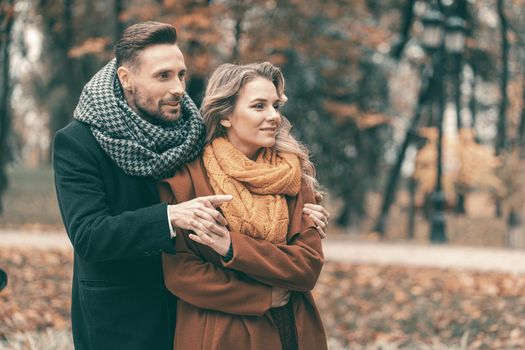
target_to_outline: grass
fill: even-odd
[[[51,167],[35,169],[29,169],[21,167],[11,167],[8,169],[9,187],[2,202],[4,211],[0,219],[0,228],[19,228],[41,230],[61,229],[63,227],[59,211],[54,188],[53,177],[53,173]]]

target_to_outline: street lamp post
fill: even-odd
[[[436,92],[438,99],[438,106],[437,125],[438,129],[437,152],[437,160],[436,165],[437,171],[435,189],[431,197],[434,209],[432,214],[430,238],[432,242],[439,243],[446,242],[445,205],[446,201],[442,185],[443,161],[443,124],[445,105],[445,91],[443,82],[443,78],[445,71],[443,62],[447,51],[451,53],[457,54],[462,52],[465,44],[465,27],[463,19],[452,17],[447,20],[441,12],[436,10],[431,10],[422,18],[424,27],[423,34],[423,44],[426,50],[431,54],[436,76]]]

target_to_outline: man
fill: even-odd
[[[123,32],[115,47],[116,58],[99,71],[84,88],[74,115],[75,120],[56,134],[54,144],[55,182],[60,209],[67,232],[74,248],[74,262],[72,304],[72,327],[75,349],[172,349],[175,318],[175,298],[164,288],[160,257],[162,252],[174,253],[172,240],[176,238],[174,227],[206,234],[222,235],[226,229],[226,221],[216,208],[232,196],[208,196],[175,205],[160,204],[156,181],[170,175],[177,167],[195,158],[202,150],[204,139],[204,127],[197,108],[185,92],[186,67],[182,53],[176,43],[176,29],[170,25],[156,22],[146,22],[131,26]],[[288,299],[288,292],[247,279],[238,282],[246,291],[246,300],[255,300],[258,307],[267,308],[281,304]],[[310,206],[306,211],[315,218],[323,236],[328,214],[320,206]]]

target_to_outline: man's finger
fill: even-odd
[[[231,201],[233,198],[233,196],[231,195],[211,195],[213,196],[210,196],[200,197],[207,200],[215,207],[216,207],[222,204],[223,203]]]
[[[223,215],[217,210],[216,209],[212,209],[205,207],[206,208],[198,209],[198,210],[203,212],[207,214],[208,216],[212,218],[211,222],[216,222],[220,225],[225,226],[227,225],[227,222]]]
[[[201,209],[195,209],[193,210],[193,214],[197,217],[205,220],[212,223],[215,223],[216,221],[208,211],[207,213],[208,208],[205,208]]]

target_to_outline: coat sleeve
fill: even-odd
[[[271,306],[271,287],[256,281],[237,271],[227,269],[202,259],[195,250],[188,246],[194,245],[185,233],[178,229],[176,241],[176,255],[163,254],[163,268],[165,285],[170,291],[184,301],[199,308],[246,316],[259,316],[265,313]]]
[[[224,266],[247,274],[257,280],[270,285],[296,291],[309,291],[314,288],[322,268],[324,259],[321,240],[314,224],[308,216],[301,213],[305,202],[314,203],[314,194],[303,186],[296,199],[290,220],[290,230],[287,243],[279,244],[274,244],[270,242],[255,239],[245,235],[233,232],[231,234],[233,249],[233,258],[227,262],[223,262]]]
[[[112,215],[108,204],[104,181],[101,174],[99,163],[81,136],[59,131],[55,137],[54,144],[53,160],[56,191],[60,209],[67,232],[76,254],[87,261],[93,262],[141,257],[157,254],[161,251],[172,251],[167,214],[167,204],[161,203],[132,211],[127,211],[116,215]]]

